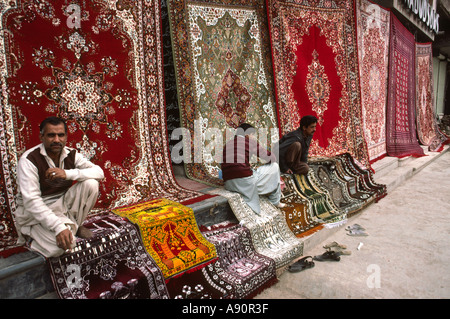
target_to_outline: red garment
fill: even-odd
[[[236,135],[233,140],[230,140],[225,146],[223,150],[223,161],[221,165],[223,181],[225,181],[236,178],[240,178],[252,176],[253,172],[251,168],[250,161],[253,154],[264,161],[271,162],[276,162],[275,156],[269,151],[262,147],[255,139],[251,139],[247,136]]]

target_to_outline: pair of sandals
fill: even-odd
[[[302,271],[306,269],[313,268],[315,264],[314,263],[312,260],[313,258],[310,256],[305,256],[294,263],[288,267],[288,271],[292,273],[294,273]]]
[[[338,243],[334,241],[334,242],[328,244],[322,247],[328,250],[327,251],[321,255],[316,256],[312,259],[319,261],[340,261],[340,256],[343,255],[350,255],[351,253],[350,251],[346,250],[347,246]]]
[[[364,237],[369,235],[365,232],[365,228],[364,228],[358,224],[354,224],[351,226],[346,227],[347,235],[351,236],[355,236]]]

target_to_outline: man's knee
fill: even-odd
[[[90,193],[98,193],[99,189],[99,183],[97,180],[93,179],[89,179],[84,181],[78,182],[80,184],[79,187],[83,187],[84,188]]]

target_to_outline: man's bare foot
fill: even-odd
[[[93,235],[94,235],[92,231],[84,226],[79,226],[78,230],[76,235],[81,238],[85,239],[89,239],[93,237]]]

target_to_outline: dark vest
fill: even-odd
[[[65,191],[73,185],[73,181],[69,180],[58,179],[54,180],[50,180],[46,178],[45,173],[49,167],[49,166],[45,158],[40,152],[40,148],[36,148],[36,149],[28,154],[27,159],[29,160],[37,167],[38,171],[40,185],[41,195],[43,196],[60,193]],[[64,160],[64,169],[75,169],[75,160],[76,150],[71,150],[68,155]]]
[[[301,161],[307,163],[308,156],[310,144],[313,136],[304,137],[301,129],[297,129],[288,133],[279,140],[278,144],[279,160],[280,170],[283,172],[287,171],[288,168],[284,160],[285,153],[288,148],[292,143],[296,142],[300,142],[302,148]]]

